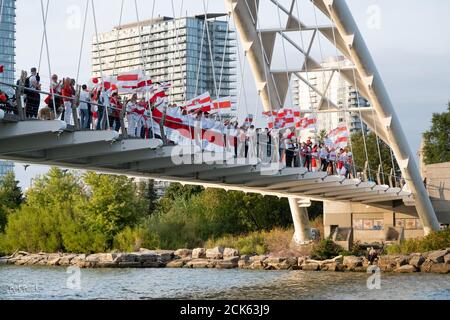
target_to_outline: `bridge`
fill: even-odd
[[[19,114],[10,114],[0,110],[0,158],[32,164],[48,165],[157,179],[207,187],[289,198],[295,229],[294,239],[299,243],[308,242],[310,237],[307,208],[311,201],[330,201],[355,202],[375,206],[402,200],[406,206],[415,206],[426,232],[439,229],[439,224],[398,118],[379,74],[349,9],[344,0],[317,0],[312,2],[315,8],[329,18],[330,24],[326,26],[307,26],[294,14],[295,0],[288,9],[275,0],[267,0],[287,16],[287,25],[276,29],[260,29],[258,21],[259,0],[224,0],[234,21],[254,77],[264,110],[270,112],[282,108],[285,103],[292,75],[297,76],[322,97],[317,112],[339,112],[339,106],[301,74],[323,69],[311,55],[309,50],[295,43],[286,33],[310,31],[320,34],[354,64],[336,70],[370,102],[371,107],[359,110],[361,119],[382,140],[389,144],[401,169],[404,183],[385,185],[378,181],[370,181],[364,171],[356,178],[350,179],[337,175],[329,175],[325,172],[310,172],[305,168],[284,167],[281,163],[236,157],[225,149],[223,153],[206,151],[194,143],[187,145],[177,145],[163,142],[163,139],[135,139],[111,130],[88,131],[80,130],[79,125],[70,126],[59,120],[38,121],[24,118],[22,100],[18,99]],[[292,42],[306,60],[298,69],[272,70],[272,57],[277,36]],[[13,86],[19,95],[23,94],[23,87]]]

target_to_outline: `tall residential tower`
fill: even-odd
[[[200,16],[177,18],[163,17],[117,27],[111,31],[99,35],[99,45],[95,36],[92,43],[92,67],[93,77],[115,75],[145,67],[146,73],[155,82],[171,82],[170,98],[172,102],[180,104],[208,91],[213,99],[231,96],[233,101],[236,94],[236,40],[235,33],[224,18],[224,14],[209,14]],[[102,62],[100,67],[99,58]],[[100,47],[100,58],[98,47]]]
[[[0,75],[0,81],[14,84],[15,60],[15,43],[16,21],[16,0],[0,0],[0,66],[2,66],[4,71]],[[11,94],[11,87],[0,86],[1,90]]]

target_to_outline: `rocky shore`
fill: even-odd
[[[316,271],[337,271],[366,272],[370,262],[364,257],[348,256],[340,256],[333,259],[321,261],[313,260],[308,257],[277,257],[269,255],[240,255],[239,251],[231,248],[217,247],[213,249],[198,248],[193,250],[183,249],[173,251],[141,249],[139,252],[131,253],[78,254],[48,254],[44,253],[32,254],[25,252],[17,252],[11,256],[0,258],[0,265],[35,266],[74,266],[82,268],[203,268],[232,269],[236,268],[254,270],[293,270]],[[417,272],[450,274],[450,248],[443,250],[407,255],[394,255],[380,256],[377,263],[382,272],[412,273]]]

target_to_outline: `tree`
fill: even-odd
[[[368,158],[370,172],[368,172],[369,176],[374,180],[376,180],[377,173],[380,162],[380,158],[378,148],[378,142],[380,148],[382,168],[384,174],[381,178],[383,182],[387,184],[389,181],[389,175],[391,174],[392,164],[392,160],[390,147],[382,140],[377,138],[375,133],[371,132],[365,136],[365,138],[367,149],[367,154],[364,145],[364,138],[362,132],[358,132],[351,135],[353,153],[353,157],[357,172],[362,172],[365,166],[366,159]],[[396,177],[401,175],[398,165],[394,157],[394,167],[395,165],[394,173]]]
[[[153,214],[156,208],[158,199],[157,194],[154,187],[154,180],[150,179],[146,180],[143,180],[138,183],[138,194],[142,199],[145,203],[145,205],[147,209],[147,213],[149,216]]]
[[[22,203],[23,199],[22,189],[19,187],[19,183],[20,182],[16,181],[14,173],[10,172],[0,179],[0,232],[3,232],[5,227],[7,223],[8,216],[12,211],[18,209]]]
[[[430,164],[441,163],[450,161],[450,102],[449,102],[447,111],[440,114],[437,113],[433,114],[432,123],[431,129],[424,133],[424,158],[425,164]]]

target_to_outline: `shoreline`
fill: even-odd
[[[339,256],[333,259],[320,261],[309,259],[309,257],[278,257],[270,255],[240,255],[236,249],[217,247],[213,249],[198,248],[193,250],[187,249],[180,249],[175,251],[165,250],[152,250],[142,249],[138,252],[130,253],[71,254],[54,253],[50,254],[44,253],[32,254],[25,252],[18,252],[8,257],[0,257],[0,265],[31,266],[54,266],[88,268],[199,268],[262,270],[292,270],[315,271],[344,272],[367,272],[370,265],[368,260],[364,257],[350,256]],[[380,256],[378,260],[374,265],[379,267],[382,272],[407,273],[413,273],[417,272],[445,274],[450,273],[450,248],[442,250],[406,255],[392,255]]]

